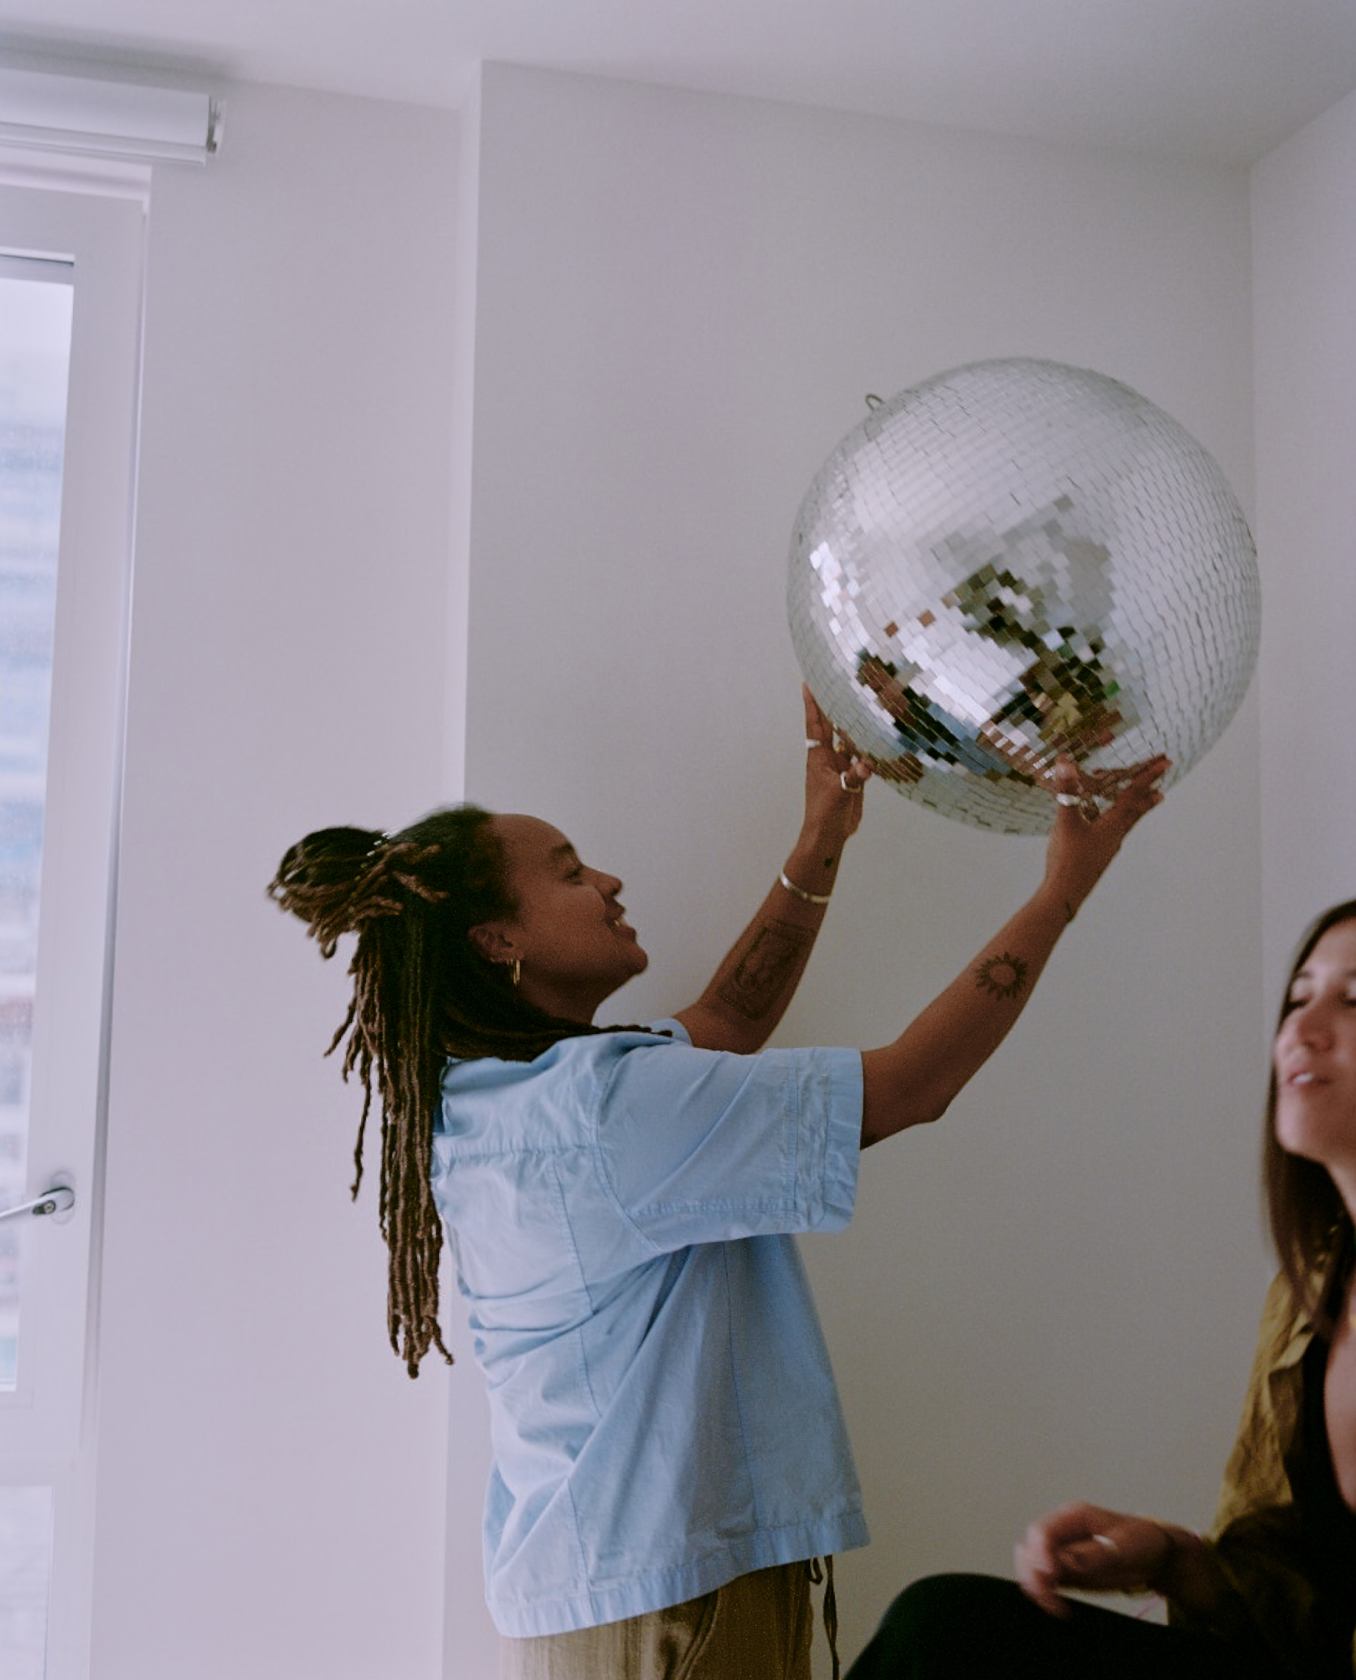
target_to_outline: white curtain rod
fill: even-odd
[[[0,66],[0,144],[136,161],[178,161],[202,164],[221,147],[222,107],[210,94],[121,81]]]

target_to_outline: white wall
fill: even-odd
[[[1356,440],[1356,311],[1352,301],[1356,268],[1356,99],[1353,94],[1265,158],[1253,172],[1252,196],[1258,533],[1268,600],[1260,667],[1264,915],[1269,993],[1279,987],[1301,928],[1320,908],[1356,895],[1356,733],[1350,722],[1356,594],[1356,500],[1352,493]]]
[[[781,594],[791,518],[812,472],[862,411],[862,398],[978,356],[1025,353],[1094,366],[1136,385],[1204,439],[1247,500],[1251,469],[1247,181],[1242,173],[1007,141],[790,107],[491,66],[481,89],[467,768],[468,795],[494,807],[540,810],[627,882],[626,900],[655,960],[615,1009],[622,1019],[662,1012],[690,1000],[766,887],[796,833],[801,727]],[[1254,1165],[1262,1072],[1256,711],[1251,699],[1223,741],[1146,827],[1071,933],[1019,1034],[939,1126],[868,1155],[858,1215],[848,1234],[810,1244],[810,1262],[859,1453],[876,1544],[842,1565],[844,1647],[855,1652],[898,1585],[936,1567],[1007,1569],[1012,1536],[1035,1511],[1080,1493],[1196,1523],[1207,1519],[1236,1416],[1265,1268],[1256,1231]],[[1038,879],[1040,846],[960,829],[878,788],[785,1041],[883,1042],[949,977]],[[478,1583],[456,1577],[448,1619],[466,1630],[466,1675],[479,1674]]]
[[[412,1680],[439,1672],[442,1630],[446,1377],[434,1367],[414,1386],[384,1348],[385,1254],[376,1230],[375,1167],[356,1211],[346,1198],[357,1101],[320,1056],[346,997],[340,963],[325,971],[299,926],[265,902],[263,888],[285,846],[309,828],[340,820],[392,826],[445,796],[448,648],[443,621],[450,506],[455,119],[448,113],[242,86],[229,92],[228,145],[207,171],[158,170],[151,210],[143,436],[111,1085],[98,1460],[93,1669],[99,1680]]]

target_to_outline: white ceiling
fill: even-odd
[[[48,52],[441,105],[458,104],[474,61],[496,59],[1074,142],[1153,149],[1232,162],[1251,162],[1356,86],[1356,0],[0,0],[0,50]]]

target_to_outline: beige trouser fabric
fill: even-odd
[[[812,1609],[809,1564],[803,1562],[764,1569],[738,1578],[712,1592],[670,1608],[580,1631],[501,1642],[500,1680],[811,1680]]]

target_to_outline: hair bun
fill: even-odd
[[[303,921],[326,957],[331,956],[341,935],[359,930],[367,921],[399,913],[399,903],[391,898],[385,884],[374,880],[384,845],[390,838],[384,832],[353,827],[335,827],[312,832],[287,849],[266,892],[274,902]]]

